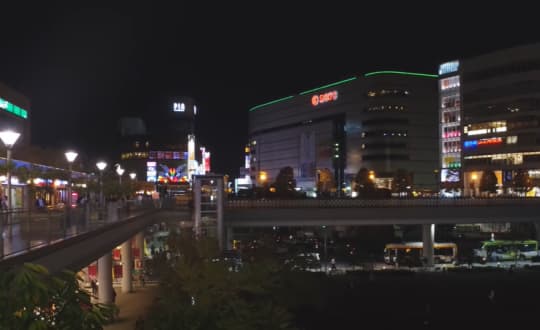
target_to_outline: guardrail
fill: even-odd
[[[109,202],[104,208],[92,202],[79,207],[68,209],[32,209],[28,210],[18,209],[0,212],[0,261],[15,256],[84,234],[114,223],[127,220],[148,210],[155,208],[154,203],[150,201],[129,200],[122,202]]]
[[[540,202],[540,198],[496,198],[474,199],[462,198],[464,199],[385,199],[375,200],[353,199],[307,199],[285,200],[276,199],[246,200],[229,200],[225,203],[225,207],[229,209],[248,208],[375,208],[398,207],[477,207],[481,206],[528,205],[538,205]]]

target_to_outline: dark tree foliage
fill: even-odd
[[[80,280],[74,272],[65,271],[57,275],[50,274],[44,267],[34,264],[24,264],[21,268],[7,270],[3,269],[0,273],[0,329],[102,329],[104,324],[111,320],[116,310],[115,306],[92,303],[88,292],[80,288]]]
[[[412,177],[411,173],[404,169],[401,168],[396,170],[392,183],[392,190],[399,193],[404,192],[410,191],[412,188]]]
[[[520,170],[517,170],[515,175],[513,179],[513,186],[516,191],[524,192],[528,191],[531,187],[531,180],[529,176],[528,171],[523,169],[518,169]]]
[[[495,193],[497,188],[497,178],[494,172],[490,170],[486,170],[483,174],[480,180],[479,187],[480,191],[483,192]]]
[[[278,197],[293,197],[295,194],[296,181],[294,177],[294,171],[292,167],[288,166],[281,169],[277,176],[273,186]]]
[[[358,172],[355,177],[356,186],[355,189],[359,194],[359,198],[369,198],[374,196],[376,191],[374,182],[369,176],[369,170],[365,168],[361,168]]]

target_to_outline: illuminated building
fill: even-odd
[[[440,153],[441,181],[442,187],[449,195],[453,191],[465,196],[482,194],[486,187],[480,187],[483,175],[487,173],[497,178],[497,194],[540,195],[537,188],[531,188],[540,186],[540,44],[533,44],[506,49],[476,57],[448,62],[441,64],[439,71]],[[525,174],[530,180],[527,190],[515,182],[517,176]]]
[[[249,110],[250,162],[250,175],[254,183],[261,172],[267,173],[268,181],[273,182],[281,168],[288,166],[293,168],[297,185],[310,195],[315,195],[317,190],[332,190],[341,194],[349,195],[353,178],[362,167],[372,171],[379,187],[389,188],[397,169],[404,169],[412,174],[415,189],[434,189],[436,185],[434,171],[437,167],[437,155],[437,100],[436,75],[395,71],[378,71],[332,83],[253,107]]]
[[[167,111],[156,112],[149,118],[141,118],[125,117],[120,120],[120,129],[122,144],[120,162],[124,168],[137,174],[137,178],[144,178],[148,182],[155,183],[159,190],[171,192],[178,190],[184,191],[189,185],[191,175],[198,174],[201,169],[196,156],[196,142],[194,128],[194,123],[198,109],[194,100],[188,97],[180,97],[169,100]],[[205,161],[209,164],[203,169],[209,171],[210,167],[210,153],[206,151],[206,157],[201,153],[201,162]]]
[[[21,134],[20,138],[17,141],[17,147],[28,145],[31,143],[30,128],[30,122],[31,118],[30,113],[30,100],[21,94],[11,88],[0,82],[0,131],[7,130],[13,130]]]

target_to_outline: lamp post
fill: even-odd
[[[74,162],[78,155],[76,152],[72,151],[68,151],[64,154],[68,162],[68,187],[67,191],[68,197],[67,195],[66,216],[66,221],[69,225],[71,218],[72,196],[72,163]],[[65,223],[64,226],[64,236],[66,233],[67,227]]]
[[[72,182],[72,163],[74,162],[78,155],[75,151],[69,151],[65,153],[65,156],[68,162],[69,169],[68,174],[68,194],[67,203],[68,203],[67,207],[68,211],[71,208],[72,204],[72,194],[71,190]]]
[[[102,176],[103,170],[107,167],[107,163],[103,161],[99,161],[96,165],[99,171],[99,182],[100,188],[99,203],[99,207],[101,208],[103,204],[103,180]]]
[[[0,132],[0,138],[6,147],[7,151],[6,163],[7,185],[7,203],[8,211],[9,213],[12,207],[11,184],[11,151],[13,146],[16,142],[20,136],[20,133],[15,132],[10,130]],[[10,215],[8,212],[8,224],[10,223]],[[2,233],[0,231],[0,236]],[[3,232],[3,227],[2,230]]]
[[[119,165],[118,165],[116,169],[116,172],[119,176],[119,183],[121,186],[122,182],[122,176],[125,170]]]

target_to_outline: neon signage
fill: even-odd
[[[313,106],[317,106],[321,104],[337,100],[338,98],[338,93],[336,90],[328,92],[321,94],[316,94],[311,97],[311,103]]]
[[[489,138],[477,140],[464,141],[464,148],[469,149],[473,149],[479,146],[495,145],[503,143],[503,139],[500,137],[492,137],[494,138]]]
[[[483,139],[478,140],[478,145],[489,145],[500,144],[503,142],[501,137],[495,137],[491,138]]]

